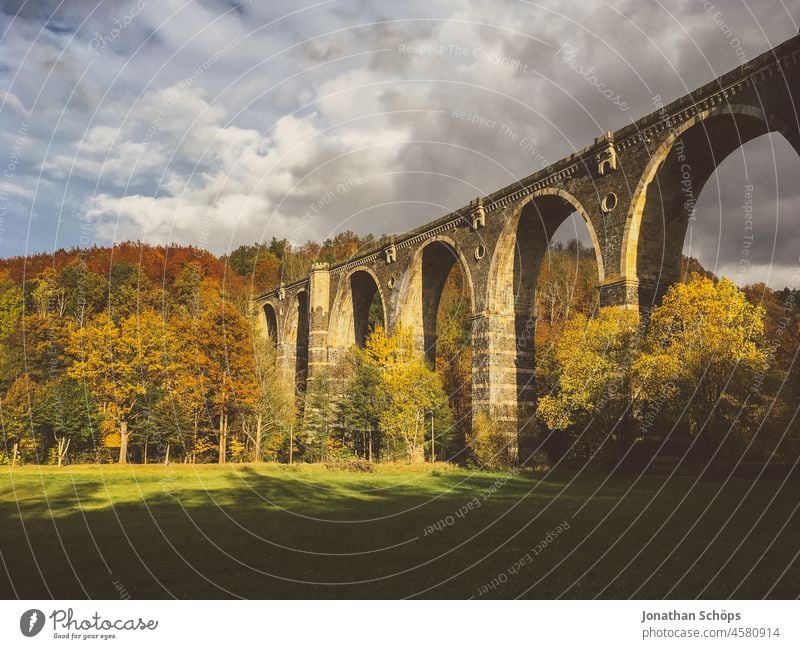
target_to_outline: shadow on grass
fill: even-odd
[[[616,477],[599,489],[601,476],[556,475],[544,478],[458,471],[435,476],[428,473],[310,473],[244,466],[195,471],[187,467],[102,472],[20,473],[2,481],[0,515],[4,522],[0,550],[5,568],[0,584],[3,597],[116,598],[121,587],[134,598],[314,598],[472,597],[503,573],[503,584],[482,596],[501,597],[644,597],[793,597],[798,596],[800,569],[793,561],[799,527],[792,498],[778,490],[779,482],[760,482],[745,496],[752,483],[733,480],[712,503],[718,484],[691,489],[691,479],[670,480],[664,489],[660,478],[646,478],[623,499],[631,480]],[[539,553],[512,574],[508,570],[537,547]],[[553,533],[566,520],[570,529]]]

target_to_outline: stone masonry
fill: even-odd
[[[800,154],[800,35],[663,107],[655,97],[654,112],[619,130],[599,135],[592,144],[544,169],[412,231],[387,238],[354,259],[332,265],[315,264],[308,276],[259,295],[266,331],[277,344],[279,372],[302,391],[308,376],[339,359],[350,345],[363,344],[369,307],[377,291],[389,333],[401,326],[411,328],[420,351],[432,357],[435,352],[437,306],[444,282],[453,265],[459,264],[469,291],[472,320],[473,374],[473,410],[506,427],[512,452],[535,407],[532,299],[539,267],[555,229],[574,211],[587,223],[597,257],[601,304],[648,311],[679,276],[679,262],[687,226],[703,186],[722,160],[749,140],[771,132],[781,133]]]

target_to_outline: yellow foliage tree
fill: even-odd
[[[182,351],[185,369],[193,373],[200,379],[205,401],[217,421],[218,439],[218,463],[226,462],[228,453],[226,448],[232,419],[238,416],[241,433],[246,438],[246,418],[256,411],[259,398],[259,387],[254,356],[251,324],[240,310],[223,291],[221,286],[214,280],[203,280],[198,291],[198,314],[182,322],[181,338],[185,341]]]
[[[388,336],[382,327],[377,326],[366,341],[365,354],[367,361],[380,368],[388,396],[388,404],[380,419],[381,427],[385,432],[388,456],[403,457],[412,462],[423,461],[426,441],[426,415],[438,419],[440,430],[448,431],[452,424],[452,415],[438,375],[426,366],[421,354],[414,349],[411,331],[401,330],[394,336]]]
[[[126,463],[129,438],[128,424],[137,404],[150,388],[162,384],[175,369],[178,359],[176,341],[166,321],[154,310],[144,309],[125,318],[117,325],[111,317],[104,313],[98,315],[88,325],[74,330],[68,343],[67,350],[74,360],[68,371],[69,376],[84,383],[94,395],[106,417],[106,423],[118,431],[120,448],[119,463]]]
[[[26,460],[36,459],[37,442],[34,427],[32,405],[35,400],[38,387],[31,379],[28,374],[22,374],[16,379],[0,402],[0,423],[7,446],[5,452],[12,467],[19,459]]]
[[[540,398],[537,411],[538,417],[553,431],[575,430],[585,442],[605,448],[612,461],[618,461],[626,455],[635,439],[634,430],[629,417],[631,368],[637,357],[640,339],[638,314],[633,311],[616,308],[603,308],[595,319],[578,312],[567,322],[553,350],[553,355],[548,365],[555,374],[553,392]]]
[[[471,428],[467,435],[467,443],[474,457],[481,466],[488,469],[509,469],[514,463],[514,459],[509,451],[509,437],[501,427],[496,426],[486,413],[480,412],[474,417]]]
[[[745,293],[737,288],[732,281],[723,278],[717,282],[694,273],[687,283],[674,285],[651,315],[645,352],[634,366],[635,386],[642,400],[662,402],[673,416],[681,416],[691,436],[703,435],[701,445],[708,456],[717,452],[726,437],[742,439],[750,434],[746,414],[753,411],[768,365],[769,356],[764,339],[764,311],[747,300]]]

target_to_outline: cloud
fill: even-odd
[[[686,0],[668,7],[629,0],[607,3],[437,1],[328,3],[324,2],[149,2],[133,17],[136,0],[96,3],[5,3],[0,23],[6,34],[0,45],[0,90],[5,96],[0,125],[6,135],[0,166],[22,122],[29,123],[26,144],[16,174],[22,191],[14,205],[16,222],[7,217],[0,255],[75,244],[89,226],[98,244],[129,238],[206,245],[219,254],[238,244],[271,237],[321,240],[342,229],[377,233],[407,230],[526,175],[651,111],[654,92],[669,101],[741,63],[730,35],[752,56],[798,33],[789,15],[768,6],[725,6],[722,25],[696,0]],[[747,145],[746,162],[764,217],[749,277],[789,277],[800,230],[795,183],[787,181],[799,168],[794,151],[769,139]],[[741,248],[738,215],[744,167],[730,160],[713,179],[702,194],[686,249],[717,270],[737,268]],[[567,65],[558,50],[566,43],[628,104],[627,112],[608,101]],[[463,112],[481,117],[483,126],[456,117]],[[108,40],[105,48],[90,47],[100,36]],[[37,224],[29,237],[26,224],[33,218]],[[111,39],[116,24],[126,25]]]
[[[11,108],[16,111],[23,119],[28,116],[28,112],[19,99],[12,93],[4,92],[0,92],[0,101],[3,105]]]

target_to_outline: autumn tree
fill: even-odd
[[[149,277],[142,271],[141,267],[123,260],[112,264],[108,277],[108,307],[114,317],[118,318],[128,316],[132,314],[141,307],[155,307],[158,301],[153,298],[153,284]]]
[[[464,461],[463,452],[467,445],[467,437],[472,427],[472,371],[471,318],[469,297],[460,275],[452,272],[445,285],[440,305],[437,326],[435,369],[441,380],[442,387],[447,395],[454,422],[450,435],[442,437],[436,454],[449,458],[451,449],[454,456]]]
[[[185,265],[180,271],[173,285],[173,291],[177,304],[183,308],[186,314],[194,317],[198,315],[200,310],[200,287],[203,280],[203,269],[199,262],[194,261]]]
[[[58,250],[53,253],[0,260],[0,393],[4,394],[21,375],[26,374],[31,382],[42,386],[43,394],[66,377],[87,389],[98,402],[106,445],[118,446],[120,437],[140,441],[143,454],[156,443],[165,460],[169,448],[192,461],[219,451],[218,434],[221,421],[227,441],[228,429],[233,438],[226,454],[240,459],[253,457],[259,426],[259,416],[268,417],[258,393],[253,349],[246,309],[250,295],[242,264],[235,270],[206,251],[184,246],[151,246],[137,242],[125,242],[110,248]],[[144,359],[135,357],[137,345],[143,348],[142,357],[148,357],[147,343],[160,337],[144,333],[141,345],[127,334],[142,314],[142,326],[157,306],[162,312],[163,333],[177,345],[177,361],[153,379]],[[273,264],[263,268],[263,281],[271,285],[287,267],[302,269],[310,265],[312,249],[275,242],[283,256],[282,269],[270,245],[255,247],[260,253],[249,260],[258,268],[262,260]],[[33,414],[41,458],[52,445],[57,458],[59,444],[72,453],[85,451],[88,440],[76,434],[54,436],[48,399],[41,399]],[[280,408],[263,421],[263,445],[277,452],[280,447],[272,422],[288,422]],[[272,376],[263,384],[262,398],[272,391]]]
[[[558,335],[565,322],[576,312],[588,315],[596,312],[598,304],[598,279],[596,255],[593,249],[584,247],[579,240],[573,239],[566,243],[557,242],[550,245],[538,273],[535,296],[536,337],[539,341],[551,339]]]
[[[494,423],[487,413],[479,412],[474,418],[466,437],[466,442],[474,460],[483,468],[496,470],[509,469],[516,461],[509,449],[509,440],[505,430]]]
[[[57,283],[63,294],[63,316],[72,318],[78,327],[83,325],[87,318],[93,314],[99,312],[107,301],[107,282],[104,277],[91,270],[83,259],[79,258],[66,265],[57,272]]]
[[[250,285],[253,291],[258,292],[272,288],[280,282],[282,269],[280,260],[268,245],[261,244],[242,245],[231,253],[227,259],[229,266]],[[284,251],[285,255],[292,254],[287,247]]]
[[[152,310],[144,309],[123,319],[118,326],[106,312],[98,315],[87,326],[74,329],[67,348],[74,360],[67,372],[68,376],[86,385],[100,405],[108,424],[118,431],[120,447],[119,463],[127,463],[130,419],[137,415],[136,408],[151,388],[159,384],[172,372],[177,361],[177,348],[172,332],[162,317]]]
[[[25,358],[25,367],[33,379],[42,383],[62,376],[70,362],[66,349],[73,324],[70,320],[60,318],[56,312],[48,311],[42,314],[36,312],[24,316],[22,320],[22,326],[13,338],[15,343],[24,340]]]
[[[0,341],[5,340],[16,327],[23,313],[24,303],[23,294],[21,288],[12,281],[8,272],[0,272]]]
[[[23,371],[19,352],[21,348],[22,338],[20,334],[20,327],[24,306],[24,300],[22,290],[12,279],[7,271],[0,271],[0,390],[7,390]]]
[[[196,373],[202,381],[206,404],[216,421],[218,440],[218,463],[227,462],[227,444],[232,421],[238,417],[240,435],[246,437],[244,418],[252,413],[258,399],[258,388],[253,353],[251,324],[245,314],[228,298],[219,284],[213,280],[204,280],[200,288],[200,308],[198,316],[185,321],[186,329],[181,332],[181,338],[185,343],[182,356],[185,360],[186,368]]]
[[[348,259],[357,253],[364,245],[372,240],[372,236],[368,235],[363,238],[353,232],[348,230],[340,233],[331,238],[324,241],[319,252],[319,260],[331,263]]]
[[[537,415],[551,431],[565,431],[592,449],[603,448],[612,462],[616,463],[626,456],[637,435],[630,415],[631,393],[631,369],[638,356],[640,344],[639,321],[637,312],[616,308],[603,308],[594,319],[577,312],[567,322],[555,345],[550,363],[545,363],[547,371],[553,372],[556,377],[548,379],[540,372],[537,378],[544,383],[550,382],[552,390],[539,399]]]
[[[248,434],[253,442],[254,451],[253,460],[259,463],[265,455],[273,460],[277,459],[279,453],[284,445],[287,427],[294,424],[294,395],[279,379],[276,366],[276,350],[274,341],[271,340],[253,323],[252,332],[255,376],[257,387],[254,408],[255,424],[248,427]]]
[[[400,331],[396,336],[388,336],[383,328],[378,325],[369,336],[365,345],[366,358],[380,370],[389,401],[380,418],[387,455],[396,459],[403,458],[412,462],[423,461],[426,444],[426,417],[432,417],[435,423],[438,414],[440,431],[449,432],[452,427],[452,415],[439,376],[427,366],[421,354],[414,347],[411,331]]]
[[[654,309],[650,319],[645,352],[634,367],[636,388],[641,399],[658,400],[664,404],[663,412],[684,425],[695,446],[707,460],[717,456],[724,444],[730,453],[737,444],[753,435],[754,425],[747,417],[758,402],[769,359],[764,337],[764,310],[748,301],[744,293],[726,278],[717,281],[695,274],[687,283],[677,284],[670,288],[659,307]]]
[[[439,427],[447,432],[452,424],[449,417],[443,417],[444,413],[450,413],[446,395],[442,389],[439,377],[429,368],[421,358],[401,359],[390,367],[385,377],[386,385],[391,397],[388,408],[384,412],[381,419],[382,424],[387,433],[387,447],[391,454],[398,458],[402,452],[410,462],[423,461],[427,435],[426,417],[431,416],[434,422],[439,413]]]
[[[27,374],[22,374],[13,383],[0,402],[0,423],[2,427],[6,449],[6,454],[12,466],[20,459],[27,461],[36,458],[39,446],[33,419],[33,405],[36,399],[38,387]]]

